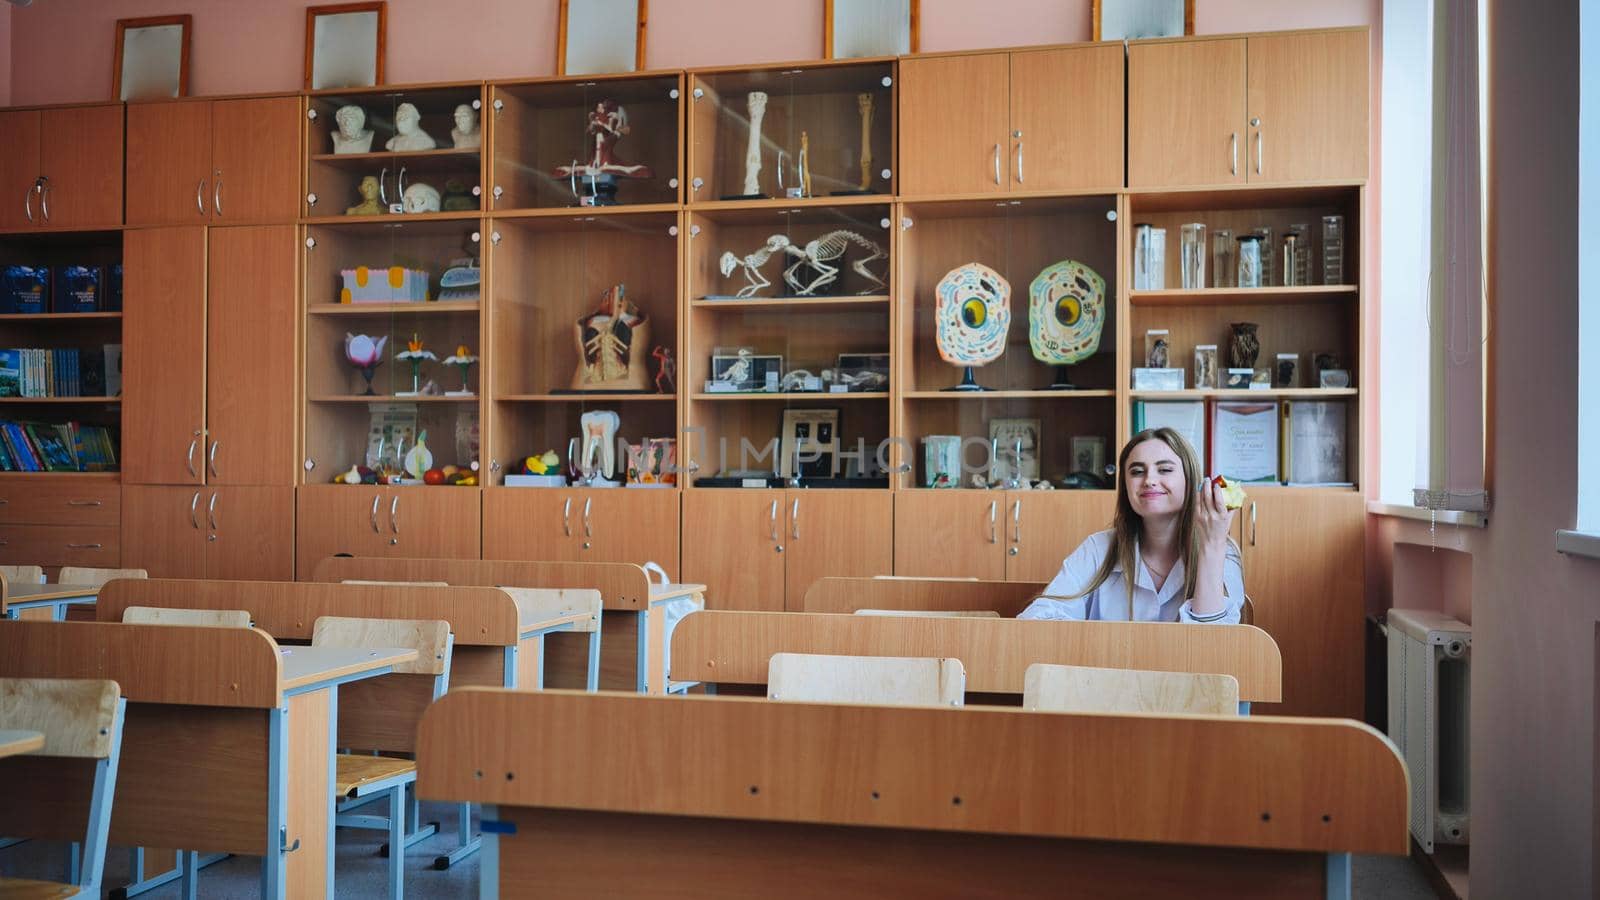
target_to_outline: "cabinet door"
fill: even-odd
[[[894,506],[894,574],[918,577],[971,577],[996,581],[1005,579],[1004,535],[1001,520],[1005,494],[998,492],[955,490],[914,490],[897,493]]]
[[[151,225],[205,223],[210,219],[211,149],[211,101],[186,101],[128,105],[127,116],[126,177],[127,204],[126,215],[128,225]]]
[[[1245,39],[1231,39],[1129,44],[1128,53],[1127,98],[1128,184],[1131,188],[1240,184],[1246,180],[1245,88],[1246,84]]]
[[[123,219],[123,144],[124,128],[123,105],[109,105],[46,110],[42,113],[39,156],[41,174],[44,178],[40,207],[47,225],[75,227],[121,226]]]
[[[786,581],[787,609],[800,610],[807,588],[822,577],[866,577],[893,574],[893,496],[885,491],[815,490],[789,490],[786,501],[787,522]]]
[[[1267,631],[1279,645],[1283,661],[1283,704],[1271,709],[1272,714],[1360,718],[1363,706],[1364,534],[1364,499],[1357,492],[1265,489],[1253,492],[1243,510],[1243,554],[1246,588],[1255,605],[1255,625]]]
[[[1012,190],[1069,190],[1120,187],[1123,183],[1124,141],[1124,51],[1118,43],[1098,46],[1012,53],[1010,64],[1010,109],[1011,135],[1009,168]]]
[[[583,561],[642,563],[654,562],[663,567],[674,582],[678,581],[679,535],[679,491],[664,489],[604,490],[585,492],[584,502],[588,504],[588,515],[583,517],[581,507],[575,503],[575,520],[585,529],[579,543],[579,559]]]
[[[384,500],[385,508],[379,512],[387,537],[386,555],[400,557],[458,558],[481,559],[481,490],[467,487],[420,487],[388,488]]]
[[[580,560],[582,495],[587,492],[575,490],[501,487],[483,491],[482,555],[485,560],[575,561]]]
[[[130,230],[124,235],[123,394],[122,478],[125,484],[201,484],[205,454],[206,228],[200,227]],[[284,443],[285,434],[274,437]]]
[[[295,507],[293,487],[229,487],[206,490],[203,525],[207,526],[205,578],[214,579],[285,581],[294,579]]]
[[[294,424],[295,420],[295,383],[281,375],[284,362],[296,358],[296,234],[293,225],[214,228],[209,230],[206,349],[207,482],[212,484],[293,486],[295,478]]]
[[[385,489],[374,486],[327,485],[300,486],[295,493],[295,561],[298,579],[309,579],[320,559],[342,553],[365,557],[385,555],[388,551],[388,509]]]
[[[1006,494],[1006,521],[1007,551],[1005,579],[1011,581],[1050,582],[1060,571],[1064,560],[1091,534],[1111,527],[1115,509],[1115,491],[1011,491]]]
[[[300,103],[297,97],[218,101],[212,105],[211,150],[212,181],[212,219],[215,224],[270,221],[292,221],[298,216],[300,191],[299,168]]]
[[[209,492],[199,487],[162,487],[129,485],[124,488],[122,498],[122,564],[129,568],[144,568],[152,578],[174,578],[197,579],[206,577],[206,535],[205,506]]]
[[[1267,183],[1360,179],[1368,177],[1369,94],[1368,83],[1369,34],[1363,30],[1252,36],[1248,38],[1249,180]]]
[[[31,227],[44,224],[38,197],[34,191],[40,172],[39,156],[41,116],[38,110],[0,111],[0,228],[11,229]]]
[[[1007,190],[1005,155],[1011,145],[1008,138],[1008,92],[1010,59],[1006,53],[901,60],[900,70],[899,121],[900,186],[904,195],[991,193]]]
[[[682,582],[706,584],[706,602],[711,609],[782,611],[784,607],[785,575],[784,552],[786,543],[784,493],[780,491],[701,488],[684,492],[683,508]]]

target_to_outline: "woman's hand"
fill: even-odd
[[[1232,527],[1235,511],[1227,509],[1222,488],[1208,478],[1196,502],[1195,523],[1202,547],[1225,547]]]

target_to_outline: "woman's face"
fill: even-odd
[[[1188,495],[1188,488],[1181,461],[1175,451],[1162,440],[1150,439],[1140,443],[1131,450],[1126,460],[1125,483],[1132,510],[1142,517],[1174,515],[1180,513]]]

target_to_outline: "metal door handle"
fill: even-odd
[[[1001,183],[1000,176],[1000,144],[995,142],[993,150],[993,159],[994,181],[997,186]]]
[[[1256,163],[1255,170],[1257,174],[1261,174],[1262,170],[1263,148],[1263,139],[1262,132],[1258,129],[1256,133]]]
[[[76,507],[98,507],[103,505],[103,501],[97,499],[93,500],[72,500],[66,501],[66,505]],[[0,505],[8,504],[8,501],[0,500]]]
[[[220,444],[220,440],[212,441],[208,455],[208,465],[210,472],[213,477],[221,477],[216,467],[215,460],[217,450]]]
[[[197,516],[198,501],[200,496],[201,491],[196,491],[192,497],[190,510],[191,516],[191,522],[193,527],[198,530],[199,526]]]
[[[40,189],[41,209],[45,222],[49,223],[51,218],[48,203],[48,198],[50,189],[48,177],[41,177],[40,182],[41,187]]]
[[[1255,502],[1252,502],[1250,512],[1250,528],[1251,530],[1250,543],[1251,547],[1256,545],[1257,525],[1257,506]]]
[[[1024,179],[1023,170],[1023,143],[1019,139],[1016,146],[1016,160],[1017,182],[1022,183]]]
[[[200,431],[193,432],[193,437],[187,451],[186,458],[186,465],[190,475],[197,478],[199,474],[194,465],[194,454],[199,442]]]
[[[386,192],[387,167],[385,166],[380,168],[380,177],[379,181],[380,191],[380,202],[387,208],[388,202]]]
[[[1230,133],[1230,174],[1237,175],[1237,132]]]
[[[220,196],[220,192],[222,185],[222,174],[219,170],[214,173],[213,196],[213,209],[215,213],[219,217],[223,215],[223,208]]]
[[[991,500],[989,511],[989,543],[997,543],[996,516],[997,518],[997,500]]]
[[[390,513],[391,529],[393,534],[398,535],[400,532],[398,525],[398,502],[400,498],[400,494],[398,492],[392,497]]]
[[[585,499],[583,511],[583,520],[585,536],[587,538],[592,537],[592,530],[590,516],[592,501],[592,496]]]
[[[212,530],[217,530],[219,526],[216,516],[216,506],[217,494],[214,490],[208,503],[208,522]]]
[[[769,540],[776,542],[777,536],[777,529],[776,522],[777,516],[778,502],[775,498],[771,504],[769,516]]]
[[[203,203],[203,193],[206,179],[202,178],[197,183],[195,198],[198,214],[204,216],[206,213]]]
[[[1018,498],[1014,503],[1013,510],[1014,532],[1014,542],[1020,544],[1021,538],[1020,515],[1021,502]]]
[[[25,214],[29,223],[34,223],[34,218],[31,205],[32,198],[39,188],[37,179],[33,186],[31,186],[25,194]]]
[[[377,519],[378,508],[381,500],[381,495],[375,493],[370,513],[370,520],[372,528],[375,533],[381,533]]]
[[[82,544],[74,543],[69,543],[66,545],[68,549],[77,550],[99,550],[103,549],[103,544],[97,542],[95,543],[86,543]]]
[[[404,202],[405,183],[404,179],[406,167],[402,165],[397,175],[397,191],[400,196],[400,202]]]
[[[563,527],[564,535],[569,537],[571,536],[570,521],[570,512],[572,501],[571,497],[567,497],[565,501],[563,511]]]
[[[791,516],[791,539],[799,539],[798,520],[798,496],[792,499]]]

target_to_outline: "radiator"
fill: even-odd
[[[1469,737],[1471,626],[1434,611],[1393,609],[1387,613],[1388,703],[1388,733],[1406,763],[1410,778],[1410,831],[1424,851],[1432,854],[1436,843],[1469,844]]]

